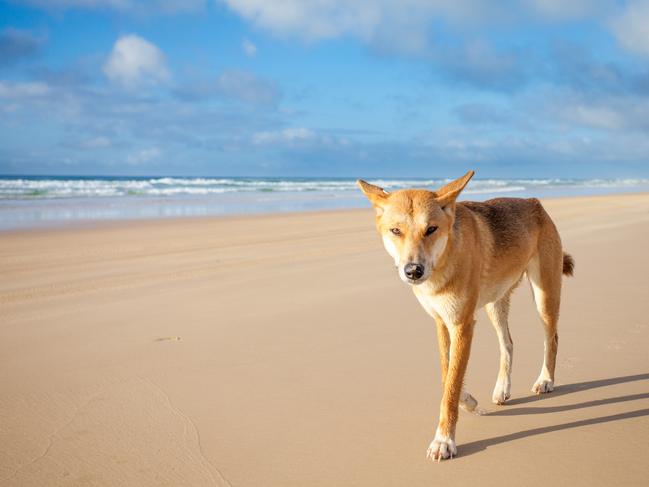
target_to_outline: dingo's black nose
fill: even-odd
[[[424,266],[417,264],[413,263],[409,263],[404,266],[404,273],[408,279],[417,280],[423,276],[424,272]]]

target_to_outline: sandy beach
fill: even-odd
[[[498,368],[497,337],[481,309],[465,384],[489,415],[461,414],[457,436],[459,457],[437,465],[424,457],[436,425],[441,391],[435,328],[406,285],[400,281],[375,231],[371,209],[242,217],[116,222],[77,228],[0,232],[0,486],[205,486],[424,486],[595,485],[640,486],[649,483],[649,258],[649,194],[552,199],[544,202],[576,264],[576,277],[564,280],[556,392],[539,398],[529,392],[542,363],[542,331],[526,281],[515,293],[510,321],[514,344],[512,401],[503,407],[489,403]]]

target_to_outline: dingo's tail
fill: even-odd
[[[569,276],[573,276],[574,274],[574,270],[575,262],[573,258],[570,254],[564,252],[563,255],[563,269],[562,271],[564,275]]]

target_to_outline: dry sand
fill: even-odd
[[[439,369],[434,326],[405,284],[399,280],[374,230],[371,210],[233,218],[114,223],[90,228],[27,231],[0,235],[0,484],[10,486],[89,485],[377,486],[488,485],[649,485],[649,257],[649,194],[552,200],[545,202],[577,264],[575,278],[565,281],[556,392],[536,398],[529,391],[542,362],[542,333],[526,283],[516,292],[510,321],[514,342],[513,401],[502,408],[489,403],[498,367],[497,337],[481,310],[466,384],[490,415],[479,417],[462,412],[458,429],[459,458],[436,465],[424,457],[436,423],[440,396]]]

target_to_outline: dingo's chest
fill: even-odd
[[[466,303],[465,298],[454,293],[435,293],[434,288],[430,285],[425,283],[418,286],[413,286],[413,291],[419,302],[426,312],[433,317],[439,316],[449,327],[458,322],[460,316]],[[500,299],[514,287],[520,280],[522,276],[514,276],[493,284],[481,290],[475,310],[479,309],[489,302],[494,302]]]
[[[421,305],[428,314],[433,317],[439,316],[449,327],[456,323],[461,309],[461,301],[456,295],[449,293],[435,294],[428,286],[424,285],[413,287],[414,293]]]

